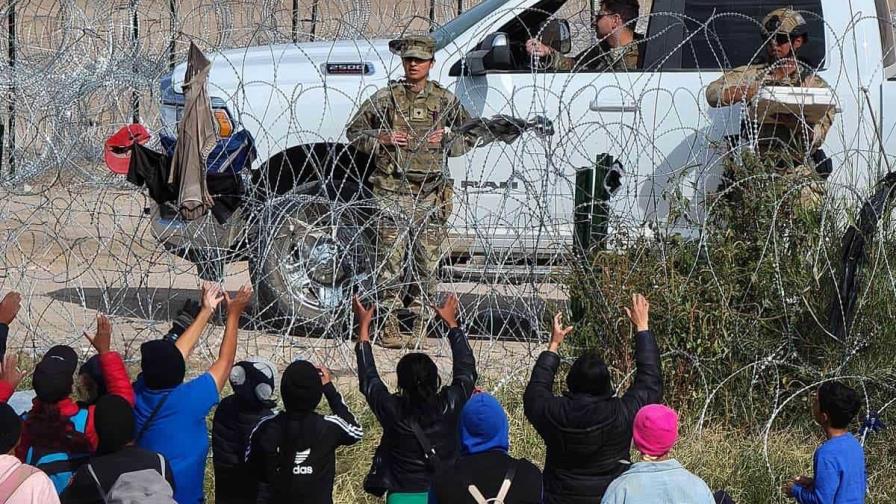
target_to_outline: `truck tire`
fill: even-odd
[[[257,295],[258,317],[271,327],[289,334],[324,336],[334,334],[347,336],[347,332],[336,321],[348,320],[351,292],[370,289],[373,283],[372,233],[366,221],[364,208],[370,204],[363,200],[344,202],[316,192],[312,194],[289,194],[270,201],[257,213],[254,224],[256,244],[251,247],[250,272]]]

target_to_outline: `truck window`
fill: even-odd
[[[436,51],[445,47],[458,36],[468,30],[485,17],[491,14],[509,2],[509,0],[484,0],[440,27],[436,28],[431,35],[434,39],[436,43]]]
[[[593,29],[590,27],[594,12],[597,7],[588,0],[569,0],[554,14],[557,18],[567,20],[570,24],[572,39],[572,48],[570,52],[571,55],[576,54],[588,48],[596,42]]]
[[[607,49],[609,47],[600,39],[592,26],[593,15],[599,10],[599,0],[570,0],[558,11],[557,17],[569,20],[572,29],[573,39],[573,46],[568,56],[576,56],[599,44]],[[649,19],[647,15],[650,11],[653,0],[642,0],[639,2],[640,8],[639,16],[633,23],[633,28],[638,39],[642,39],[644,34],[647,30]],[[576,73],[607,72],[604,70],[576,69]],[[640,68],[627,70],[629,71],[638,71]]]
[[[883,66],[887,72],[886,74],[889,80],[894,80],[894,71],[896,71],[896,49],[894,41],[894,37],[893,12],[891,12],[887,0],[876,0],[876,7],[880,34],[883,57]]]
[[[567,56],[575,57],[600,43],[592,26],[593,15],[597,11],[599,0],[542,0],[536,4],[524,9],[520,9],[516,16],[496,30],[508,34],[514,61],[514,68],[507,70],[495,70],[494,73],[530,73],[534,70],[529,66],[532,60],[525,49],[525,44],[528,39],[537,37],[542,23],[550,19],[563,19],[569,23],[572,40],[572,47]],[[646,26],[647,16],[642,16],[634,23],[637,35],[642,36],[642,30]],[[646,4],[648,9],[653,0],[641,0],[641,13],[648,12],[643,5]],[[538,67],[538,72],[554,72],[550,68]],[[460,69],[457,63],[449,75],[455,75]],[[591,72],[591,70],[577,69],[579,73]]]
[[[748,64],[765,54],[764,40],[761,34],[761,21],[770,11],[785,6],[791,6],[802,14],[807,21],[809,34],[809,43],[801,49],[799,56],[813,66],[824,67],[826,27],[823,22],[821,0],[655,0],[645,52],[645,68],[668,70],[709,70],[726,69]]]

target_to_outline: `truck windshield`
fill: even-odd
[[[435,40],[436,46],[436,50],[440,50],[446,46],[458,36],[468,30],[475,24],[504,5],[511,1],[509,0],[485,0],[433,31],[431,35]]]

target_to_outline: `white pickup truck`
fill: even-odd
[[[576,169],[593,165],[597,156],[607,152],[622,164],[609,190],[610,233],[688,233],[701,225],[704,196],[717,188],[727,138],[740,132],[741,107],[709,108],[704,89],[726,69],[744,64],[763,51],[759,22],[766,13],[785,4],[802,11],[809,24],[810,42],[801,54],[819,64],[819,72],[835,92],[840,111],[823,147],[833,160],[834,172],[827,182],[829,192],[842,194],[870,187],[888,171],[896,145],[896,55],[887,0],[654,0],[638,26],[643,32],[639,69],[626,72],[552,72],[527,55],[523,45],[546,21],[574,14],[586,18],[589,7],[585,0],[485,0],[433,32],[438,47],[432,77],[454,92],[473,115],[546,116],[556,131],[550,138],[527,134],[513,144],[494,144],[448,161],[456,192],[451,251],[442,274],[467,277],[489,273],[510,278],[519,268],[531,273],[570,250],[573,233],[573,190]],[[243,48],[213,54],[209,90],[221,129],[247,129],[254,138],[259,157],[244,175],[249,202],[223,226],[210,218],[188,223],[161,208],[153,216],[153,232],[171,250],[201,263],[249,259],[261,304],[272,316],[318,330],[329,322],[331,311],[341,308],[353,282],[370,282],[369,258],[362,257],[370,238],[356,212],[347,210],[352,191],[363,192],[363,168],[368,161],[346,144],[345,126],[364,99],[402,73],[399,59],[388,51],[388,40],[358,39]],[[162,121],[172,134],[184,99],[181,90],[185,65],[180,65],[162,81]],[[585,24],[573,37],[588,40]]]

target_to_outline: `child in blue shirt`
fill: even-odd
[[[839,382],[831,381],[823,384],[819,387],[813,401],[813,414],[816,421],[823,429],[827,440],[815,451],[813,463],[814,478],[803,476],[796,478],[785,486],[785,493],[796,500],[799,504],[863,504],[866,491],[866,478],[863,448],[847,428],[859,411],[861,403],[856,391]]]

